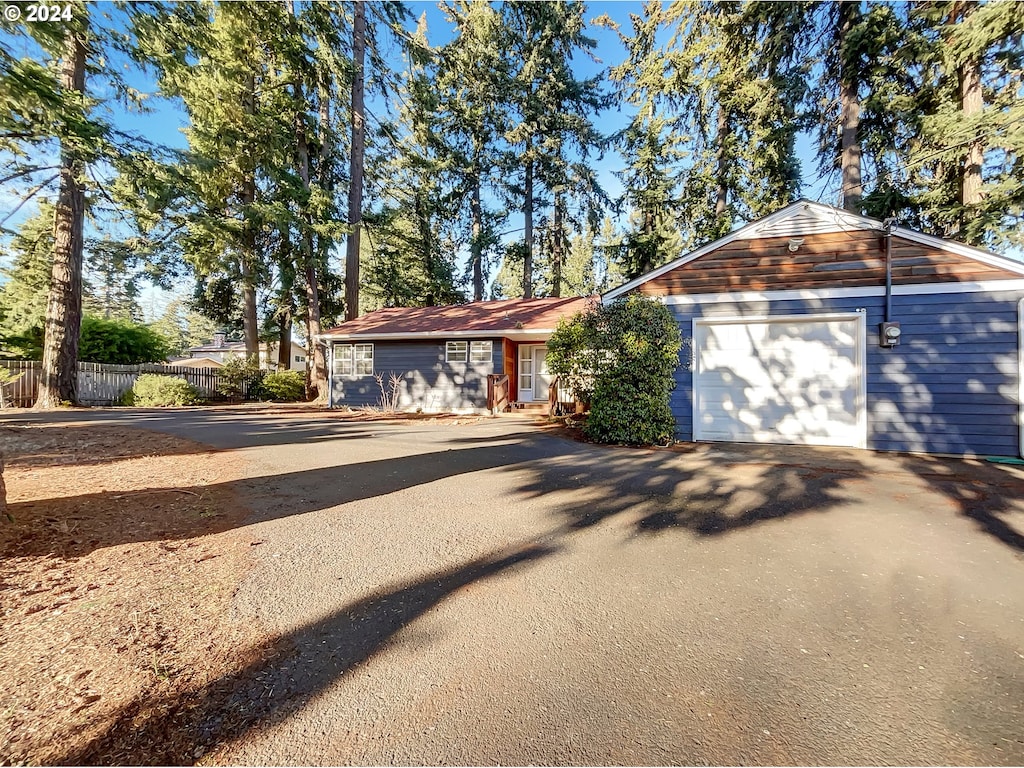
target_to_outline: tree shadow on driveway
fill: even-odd
[[[396,633],[465,586],[500,575],[557,553],[556,547],[534,543],[502,551],[386,589],[344,607],[322,619],[299,628],[247,654],[254,660],[232,672],[178,697],[140,697],[124,707],[101,734],[80,749],[63,755],[54,763],[65,765],[108,764],[190,764],[206,750],[244,735],[255,727],[264,727],[285,720],[345,674],[382,650]]]
[[[560,449],[556,443],[540,444],[528,439],[504,442],[498,437],[489,445],[479,445],[471,449],[446,450],[347,464],[181,488],[175,486],[140,488],[128,492],[112,491],[11,503],[7,509],[16,522],[0,529],[0,552],[22,556],[53,555],[55,545],[63,557],[80,557],[100,548],[144,541],[190,538],[196,534],[194,525],[181,530],[169,527],[159,510],[169,508],[184,494],[222,501],[235,493],[252,512],[246,523],[266,521],[328,509],[359,500],[378,497],[458,475],[501,467],[514,466],[556,456]],[[116,508],[126,495],[146,497],[154,513],[147,520],[125,519],[120,526],[104,526],[100,532],[89,527],[90,517],[79,511],[99,505]],[[35,537],[32,521],[43,518],[62,523],[68,534],[57,540]],[[205,533],[220,533],[233,527],[231,516],[219,516],[216,509],[210,510]]]
[[[900,456],[899,464],[928,482],[931,489],[942,495],[959,514],[974,521],[978,529],[1018,552],[1024,553],[1024,506],[1019,503],[1024,497],[1024,478],[1013,474],[994,464],[982,462],[969,465],[958,461],[929,456]]]
[[[681,451],[589,446],[588,450],[539,462],[529,480],[520,484],[517,490],[533,497],[545,496],[567,527],[580,530],[614,517],[628,517],[638,534],[649,534],[679,528],[700,536],[716,536],[781,519],[826,513],[854,504],[873,503],[874,483],[882,473],[900,484],[899,476],[908,475],[904,490],[921,492],[909,479],[915,476],[928,490],[948,500],[957,513],[976,522],[980,530],[1018,552],[1024,552],[1024,479],[991,464],[932,456],[876,453],[843,449],[725,444],[694,444]]]

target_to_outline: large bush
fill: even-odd
[[[200,401],[197,391],[185,380],[177,377],[155,374],[141,374],[131,389],[123,396],[122,401],[125,405],[144,407],[162,407],[191,405]]]
[[[669,309],[659,302],[639,296],[630,296],[605,305],[596,305],[568,321],[562,322],[549,342],[548,365],[580,400],[591,405],[584,433],[596,442],[641,445],[664,443],[672,439],[676,424],[669,406],[669,395],[675,385],[674,374],[682,341],[677,324]]]
[[[266,374],[263,378],[262,385],[265,394],[272,400],[282,402],[296,402],[305,398],[305,378],[303,374],[294,370],[285,370]]]
[[[218,390],[220,394],[231,400],[240,400],[246,397],[250,399],[260,399],[263,392],[261,384],[264,372],[260,370],[255,358],[246,358],[236,355],[230,355],[225,361],[223,366],[217,371],[219,381]]]
[[[80,336],[78,360],[96,363],[130,365],[151,362],[159,362],[165,359],[169,350],[169,344],[165,338],[146,326],[119,320],[111,320],[88,315],[83,317]]]

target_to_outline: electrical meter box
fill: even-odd
[[[899,344],[901,336],[900,322],[884,322],[879,325],[879,345],[882,347],[894,347]]]

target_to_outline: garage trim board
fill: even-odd
[[[693,355],[693,439],[700,440],[867,447],[866,344],[866,316],[861,312],[814,314],[715,317],[694,317],[692,321]]]

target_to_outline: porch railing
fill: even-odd
[[[510,387],[509,376],[506,374],[490,374],[487,380],[487,406],[492,414],[497,413],[504,412],[510,409],[511,405],[510,398]]]

